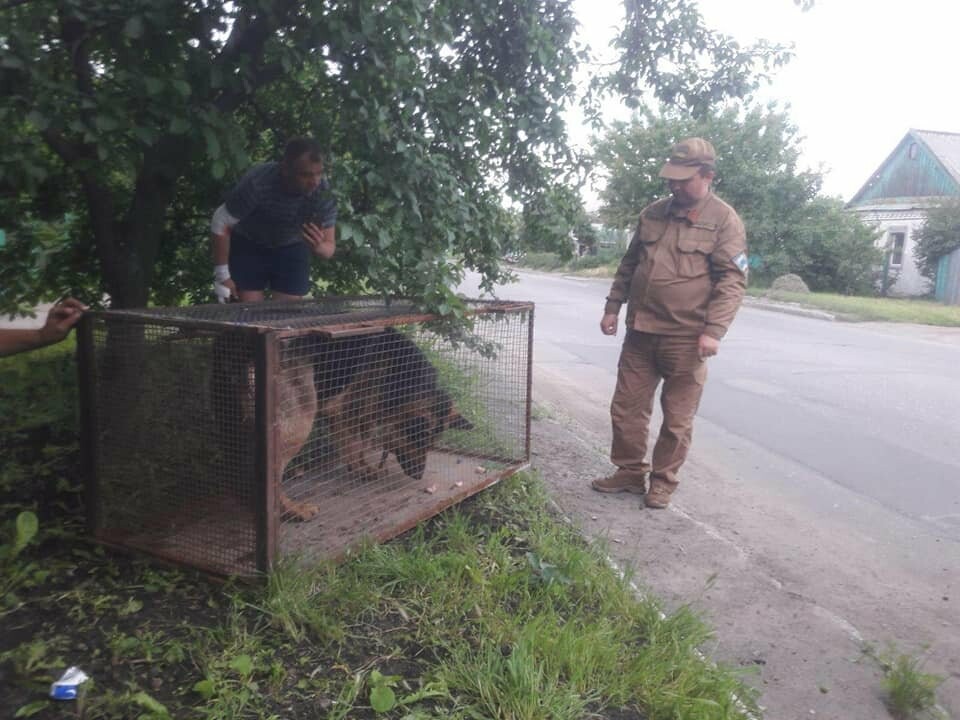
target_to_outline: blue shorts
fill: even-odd
[[[291,295],[306,295],[310,287],[310,269],[311,253],[306,243],[302,242],[277,248],[260,247],[244,238],[235,237],[231,243],[229,257],[229,272],[238,290],[251,291],[263,291],[267,289]]]

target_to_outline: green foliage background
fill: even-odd
[[[313,134],[330,149],[330,177],[341,206],[340,249],[336,262],[316,265],[316,278],[335,290],[417,295],[433,308],[452,300],[448,288],[466,268],[478,270],[489,283],[498,279],[499,238],[504,232],[503,197],[529,203],[568,165],[562,112],[579,52],[571,41],[574,24],[568,1],[488,2],[405,0],[377,6],[360,3],[229,2],[68,0],[53,10],[29,2],[1,10],[9,25],[0,44],[0,120],[8,130],[0,141],[0,220],[12,239],[3,256],[2,308],[11,309],[61,291],[102,291],[122,306],[208,299],[209,271],[206,228],[209,216],[231,183],[254,161],[273,159],[290,135]],[[33,222],[62,223],[66,215],[75,218],[42,264],[35,261]]]
[[[710,139],[719,155],[715,192],[735,207],[746,224],[752,264],[751,275],[762,283],[788,272],[799,273],[813,290],[847,293],[871,293],[882,255],[874,246],[875,233],[857,218],[843,211],[842,201],[821,196],[822,172],[799,168],[801,135],[785,111],[774,105],[763,107],[738,103],[698,117],[670,112],[658,114],[648,110],[639,113],[633,122],[615,124],[595,146],[596,159],[608,178],[601,196],[600,218],[613,228],[633,227],[642,207],[669,192],[657,174],[669,145],[691,135]]]
[[[326,291],[413,295],[431,310],[455,310],[458,302],[450,289],[466,269],[478,271],[487,286],[503,278],[498,259],[518,238],[517,220],[505,208],[518,208],[528,219],[522,230],[529,245],[564,245],[573,233],[590,239],[577,193],[583,167],[568,149],[562,112],[576,97],[572,73],[588,55],[573,40],[575,24],[570,0],[396,0],[382,4],[280,0],[63,0],[55,5],[17,2],[0,5],[0,222],[11,241],[0,252],[0,310],[18,310],[69,291],[94,304],[107,294],[115,307],[209,301],[210,278],[206,222],[230,185],[255,161],[273,159],[290,135],[313,134],[330,149],[329,174],[341,207],[337,260],[314,267],[315,282]],[[692,0],[625,2],[620,62],[597,75],[584,101],[587,116],[599,121],[599,98],[614,92],[634,104],[646,93],[669,105],[695,109],[717,98],[742,95],[789,54],[765,44],[747,48],[706,28]]]
[[[940,258],[960,248],[960,199],[949,199],[928,210],[924,224],[913,233],[914,253],[921,273],[928,278],[935,281]]]

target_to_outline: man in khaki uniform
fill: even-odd
[[[702,138],[690,138],[674,146],[659,175],[668,181],[671,196],[652,203],[641,212],[638,227],[614,277],[600,326],[604,335],[616,335],[620,305],[627,302],[626,337],[620,354],[618,380],[611,406],[613,434],[611,462],[619,468],[613,475],[591,482],[596,491],[645,493],[646,506],[665,509],[678,483],[677,474],[689,451],[693,423],[707,375],[706,359],[717,354],[721,342],[740,305],[745,290],[748,266],[744,225],[733,208],[710,191],[715,174],[716,155],[713,146]],[[664,417],[649,465],[645,460],[655,391],[662,379],[661,403]],[[644,484],[649,471],[649,491]]]

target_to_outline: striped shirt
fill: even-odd
[[[337,204],[330,191],[330,185],[325,178],[311,195],[292,193],[284,187],[279,162],[269,162],[254,166],[242,178],[229,194],[225,203],[227,211],[240,222],[232,230],[232,235],[260,247],[286,247],[302,241],[302,225],[312,222],[323,228],[333,227],[337,216]]]

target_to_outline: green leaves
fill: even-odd
[[[93,119],[94,125],[98,131],[105,133],[112,132],[120,127],[120,123],[116,118],[106,115],[96,115]]]
[[[49,700],[39,700],[27,704],[19,708],[13,716],[15,718],[27,718],[32,717],[49,708],[50,704]]]
[[[45,115],[36,110],[31,110],[26,117],[27,122],[31,124],[37,131],[42,132],[46,130],[50,125],[49,120]]]
[[[370,702],[371,706],[376,712],[381,713],[390,712],[396,705],[396,696],[392,688],[400,678],[397,676],[384,676],[378,670],[373,670],[368,679],[368,684],[370,688]]]
[[[144,78],[144,84],[147,91],[150,95],[158,95],[166,85],[162,79],[148,76]]]
[[[16,592],[25,587],[30,587],[42,581],[49,574],[38,563],[19,557],[22,552],[36,537],[38,530],[38,521],[35,514],[28,510],[19,512],[14,522],[12,539],[6,542],[7,525],[1,526],[0,543],[0,607],[12,607],[19,602]]]
[[[17,515],[15,523],[15,534],[14,541],[10,558],[14,557],[18,554],[34,539],[37,534],[39,526],[37,516],[31,511],[22,511]]]
[[[175,135],[184,135],[191,129],[191,125],[185,118],[179,117],[175,117],[171,119],[168,130]]]
[[[208,679],[204,679],[195,683],[192,689],[207,701],[215,696],[215,687],[213,682]]]
[[[792,55],[789,48],[760,41],[749,47],[742,47],[732,38],[707,28],[694,0],[677,0],[668,3],[663,0],[633,0],[625,3],[625,15],[621,33],[614,44],[621,52],[618,69],[609,76],[598,76],[593,84],[596,92],[614,91],[625,98],[631,107],[638,107],[650,93],[666,107],[698,117],[703,116],[725,100],[746,97],[778,67],[786,63]]]
[[[11,14],[10,41],[0,52],[6,83],[0,111],[15,121],[0,142],[5,184],[56,183],[42,194],[0,203],[4,216],[25,217],[32,208],[48,219],[71,209],[79,218],[69,251],[57,256],[78,286],[109,292],[117,304],[207,299],[205,219],[249,162],[273,160],[289,135],[314,134],[330,148],[329,172],[340,207],[340,249],[332,263],[315,263],[315,281],[329,292],[369,292],[417,297],[427,309],[456,313],[451,289],[466,269],[481,271],[485,285],[498,281],[501,243],[511,224],[502,209],[504,201],[534,202],[571,167],[560,110],[568,102],[579,54],[572,44],[574,21],[569,0],[520,3],[402,0],[384,5],[265,1],[256,10],[224,0],[177,7],[137,0],[121,7],[113,0],[68,3],[71,20],[96,54],[70,54],[71,43],[62,42],[63,18],[29,3]],[[0,265],[0,287],[16,289],[18,302],[37,296],[50,271],[17,276]],[[129,217],[150,217],[131,233]],[[270,18],[265,27],[252,18]]]
[[[137,720],[167,720],[171,717],[166,707],[147,693],[142,691],[134,694],[131,699],[135,705],[147,711],[139,716]]]
[[[546,585],[550,585],[556,583],[567,585],[571,583],[570,578],[563,574],[557,566],[546,562],[536,554],[532,552],[527,552],[526,557],[528,565],[537,579]]]
[[[913,233],[914,247],[914,254],[917,259],[919,268],[922,274],[932,280],[936,280],[938,267],[940,259],[960,247],[960,200],[950,199],[941,202],[928,210],[925,223]]]
[[[236,657],[229,663],[229,667],[243,677],[249,677],[253,671],[253,660],[249,655],[241,654]]]
[[[129,38],[135,40],[141,38],[144,32],[144,25],[142,16],[136,15],[130,17],[124,25],[123,32]]]
[[[601,194],[603,205],[599,213],[605,224],[620,229],[634,228],[641,208],[669,191],[657,173],[671,145],[683,137],[700,136],[711,140],[718,153],[717,174],[713,189],[736,209],[746,225],[752,276],[767,281],[787,272],[799,273],[812,289],[842,292],[870,292],[872,271],[878,260],[869,228],[843,210],[841,204],[818,196],[822,181],[822,173],[798,167],[800,134],[786,112],[774,106],[750,107],[734,104],[695,119],[677,112],[656,115],[648,110],[632,124],[617,123],[595,146],[595,161],[607,171],[608,182]]]

